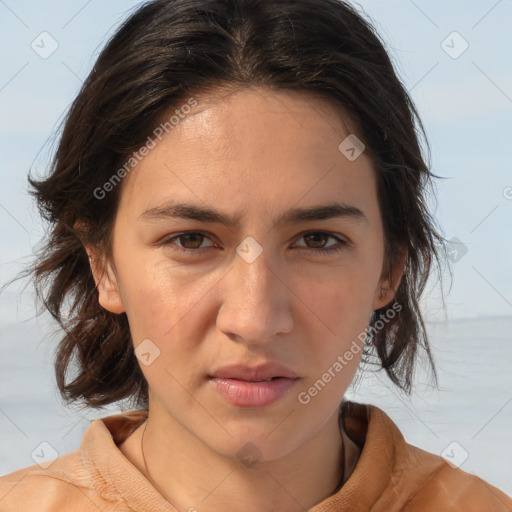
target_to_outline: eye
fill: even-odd
[[[205,239],[209,239],[206,234],[199,232],[185,232],[163,239],[160,245],[164,246],[171,245],[175,246],[175,248],[183,252],[190,253],[197,252],[201,249],[204,249],[210,247],[215,247],[214,244],[205,247],[201,247],[202,243]],[[180,245],[177,245],[178,241]]]
[[[330,232],[316,231],[310,231],[302,234],[300,238],[305,240],[307,245],[303,245],[298,247],[305,247],[305,250],[317,254],[327,254],[341,251],[347,247],[349,243]],[[199,232],[182,232],[163,239],[159,244],[162,246],[173,246],[172,248],[182,252],[190,254],[195,253],[199,254],[202,249],[206,249],[219,246],[214,244],[203,246],[205,240],[211,240],[205,233]],[[326,242],[330,239],[334,240],[338,243],[330,246],[325,246]]]
[[[343,250],[349,245],[349,243],[330,232],[316,231],[311,231],[313,232],[302,233],[301,238],[314,245],[312,246],[306,246],[306,250],[310,252],[323,254],[337,252]],[[339,243],[325,247],[325,244],[328,239],[333,239]]]

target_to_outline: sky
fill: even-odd
[[[512,50],[512,1],[364,0],[353,3],[368,16],[385,42],[399,76],[411,94],[425,127],[432,152],[432,171],[443,178],[436,181],[436,199],[429,202],[445,238],[452,241],[449,264],[452,270],[452,279],[445,267],[443,290],[435,274],[421,303],[426,317],[432,320],[510,316],[512,311],[512,168],[509,150],[512,131],[512,68],[509,61]],[[27,194],[27,173],[43,174],[49,162],[57,128],[104,44],[126,16],[139,2],[123,0],[56,1],[0,0],[0,268],[0,285],[13,277],[27,263],[44,231],[32,198]],[[20,299],[18,283],[0,295],[0,321],[24,316],[19,312],[31,301],[29,294]]]

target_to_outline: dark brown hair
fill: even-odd
[[[148,387],[134,353],[126,314],[111,314],[99,305],[97,292],[83,241],[100,248],[107,257],[111,255],[111,234],[121,187],[114,187],[99,198],[97,192],[147,140],[164,115],[190,97],[217,88],[263,87],[280,91],[299,91],[326,99],[353,122],[372,159],[378,179],[378,195],[385,233],[385,264],[389,270],[401,244],[408,248],[405,272],[395,297],[402,310],[373,335],[364,355],[366,363],[376,360],[395,384],[410,394],[418,346],[423,346],[437,383],[435,367],[418,302],[435,259],[437,263],[444,243],[426,206],[426,192],[434,176],[425,162],[420,139],[429,158],[429,148],[419,116],[405,88],[396,75],[388,55],[373,26],[348,3],[336,0],[158,0],[145,3],[128,18],[106,45],[67,114],[49,175],[44,180],[28,179],[42,215],[51,224],[47,243],[26,275],[33,275],[38,297],[65,331],[55,353],[55,371],[61,396],[68,402],[83,401],[86,407],[98,407],[128,398],[138,407],[147,407]],[[386,311],[375,310],[369,326],[373,326]],[[71,382],[66,382],[71,363],[77,364]]]

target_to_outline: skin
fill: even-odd
[[[384,235],[377,197],[377,182],[370,158],[365,152],[351,162],[337,148],[351,131],[330,103],[298,92],[275,92],[253,87],[228,93],[198,97],[199,103],[124,179],[113,234],[113,259],[107,261],[91,247],[87,247],[102,306],[113,313],[126,313],[135,347],[148,338],[161,352],[149,366],[140,365],[149,385],[149,417],[144,438],[144,451],[150,475],[145,470],[141,452],[142,425],[119,448],[169,502],[181,510],[300,511],[314,506],[332,493],[341,479],[341,438],[338,423],[338,407],[359,365],[360,352],[305,406],[296,397],[315,383],[368,325],[372,311],[391,303],[403,271],[404,257],[397,259],[391,276],[383,275]],[[257,364],[275,360],[294,370],[300,379],[293,389],[270,406],[252,409],[234,406],[225,400],[206,377],[219,367],[233,363]],[[143,219],[141,213],[173,199],[242,216],[237,227],[177,218]],[[367,219],[339,218],[277,226],[272,221],[289,208],[328,204],[336,200],[361,209]],[[238,255],[235,249],[250,235],[262,246],[263,253],[250,264]],[[250,468],[236,454],[249,441],[259,449],[259,460]],[[308,232],[329,232],[348,243],[338,252],[323,254],[319,249],[339,244],[331,235],[308,238]],[[168,240],[183,231],[200,231],[203,236]],[[197,253],[181,253],[180,245]]]

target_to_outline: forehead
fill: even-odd
[[[244,138],[248,146],[256,146],[268,145],[269,141],[277,142],[276,136],[281,144],[288,140],[290,144],[303,144],[309,149],[319,148],[319,139],[331,138],[336,142],[342,134],[348,135],[356,130],[353,122],[342,109],[326,99],[315,94],[301,91],[277,91],[259,87],[250,87],[233,91],[220,90],[196,97],[197,104],[188,115],[184,115],[174,130],[176,136],[184,140],[192,138],[201,138],[202,142],[211,141],[217,145],[233,146],[234,139],[240,143]],[[253,139],[251,132],[256,129],[260,131],[258,140]],[[272,127],[274,131],[263,136],[262,130]],[[275,131],[277,122],[280,130]]]
[[[342,199],[347,202],[363,196],[373,199],[375,178],[370,158],[364,152],[352,162],[340,151],[339,146],[352,132],[351,120],[326,100],[309,94],[253,88],[234,92],[195,96],[197,105],[181,116],[179,121],[134,168],[123,184],[122,201],[130,200],[131,206],[140,210],[172,196],[204,203],[229,204],[238,212],[256,203],[272,208],[284,202],[291,203],[306,200],[317,202],[330,194],[332,201]],[[169,112],[168,118],[179,109],[179,105]]]

